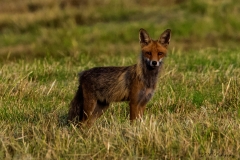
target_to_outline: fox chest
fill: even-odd
[[[140,89],[138,96],[138,102],[142,105],[146,105],[147,102],[151,99],[154,94],[154,89],[150,88],[146,88],[141,90]]]

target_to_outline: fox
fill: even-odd
[[[171,30],[167,29],[161,34],[158,40],[152,40],[145,29],[141,28],[139,31],[139,41],[141,49],[139,58],[136,64],[129,66],[121,66],[97,67],[86,70],[79,73],[79,83],[78,88],[74,97],[70,104],[70,107],[68,113],[68,122],[78,123],[76,124],[91,126],[109,107],[110,103],[115,102],[128,101],[130,109],[130,122],[142,118],[147,104],[152,97],[156,89],[159,74],[162,67],[163,61],[167,54],[167,51],[171,36]]]

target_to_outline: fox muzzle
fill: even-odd
[[[155,67],[160,66],[162,62],[162,58],[158,61],[150,61],[149,59],[149,63],[151,67]]]

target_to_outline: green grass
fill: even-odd
[[[0,125],[0,159],[240,159],[240,137],[239,127],[240,121],[240,63],[239,35],[237,31],[240,25],[238,16],[240,4],[234,0],[225,2],[197,1],[183,1],[178,3],[174,1],[165,2],[151,1],[138,1],[138,3],[126,1],[105,1],[99,4],[97,0],[91,2],[83,1],[79,7],[68,5],[62,10],[55,1],[30,1],[25,0],[20,3],[14,1],[0,2]],[[78,83],[78,72],[97,66],[124,66],[136,63],[140,50],[138,42],[138,32],[139,28],[145,28],[155,40],[167,28],[171,28],[173,33],[169,48],[168,56],[165,60],[164,67],[160,77],[157,90],[153,98],[148,104],[143,120],[130,125],[129,120],[129,109],[127,103],[113,103],[107,112],[89,129],[82,130],[66,123],[69,104],[75,93]]]

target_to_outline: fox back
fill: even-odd
[[[131,66],[121,67],[98,67],[94,68],[84,71],[79,74],[79,86],[76,94],[74,98],[71,103],[69,111],[68,119],[69,121],[85,123],[90,126],[94,122],[96,118],[100,117],[103,113],[109,106],[110,102],[129,101],[130,111],[130,120],[133,120],[137,118],[141,118],[145,109],[147,103],[153,95],[157,83],[158,75],[160,71],[162,64],[163,60],[167,53],[167,48],[169,44],[172,30],[168,29],[161,34],[158,40],[152,40],[148,34],[144,29],[140,29],[139,34],[139,38],[141,49],[140,57],[137,64]]]

